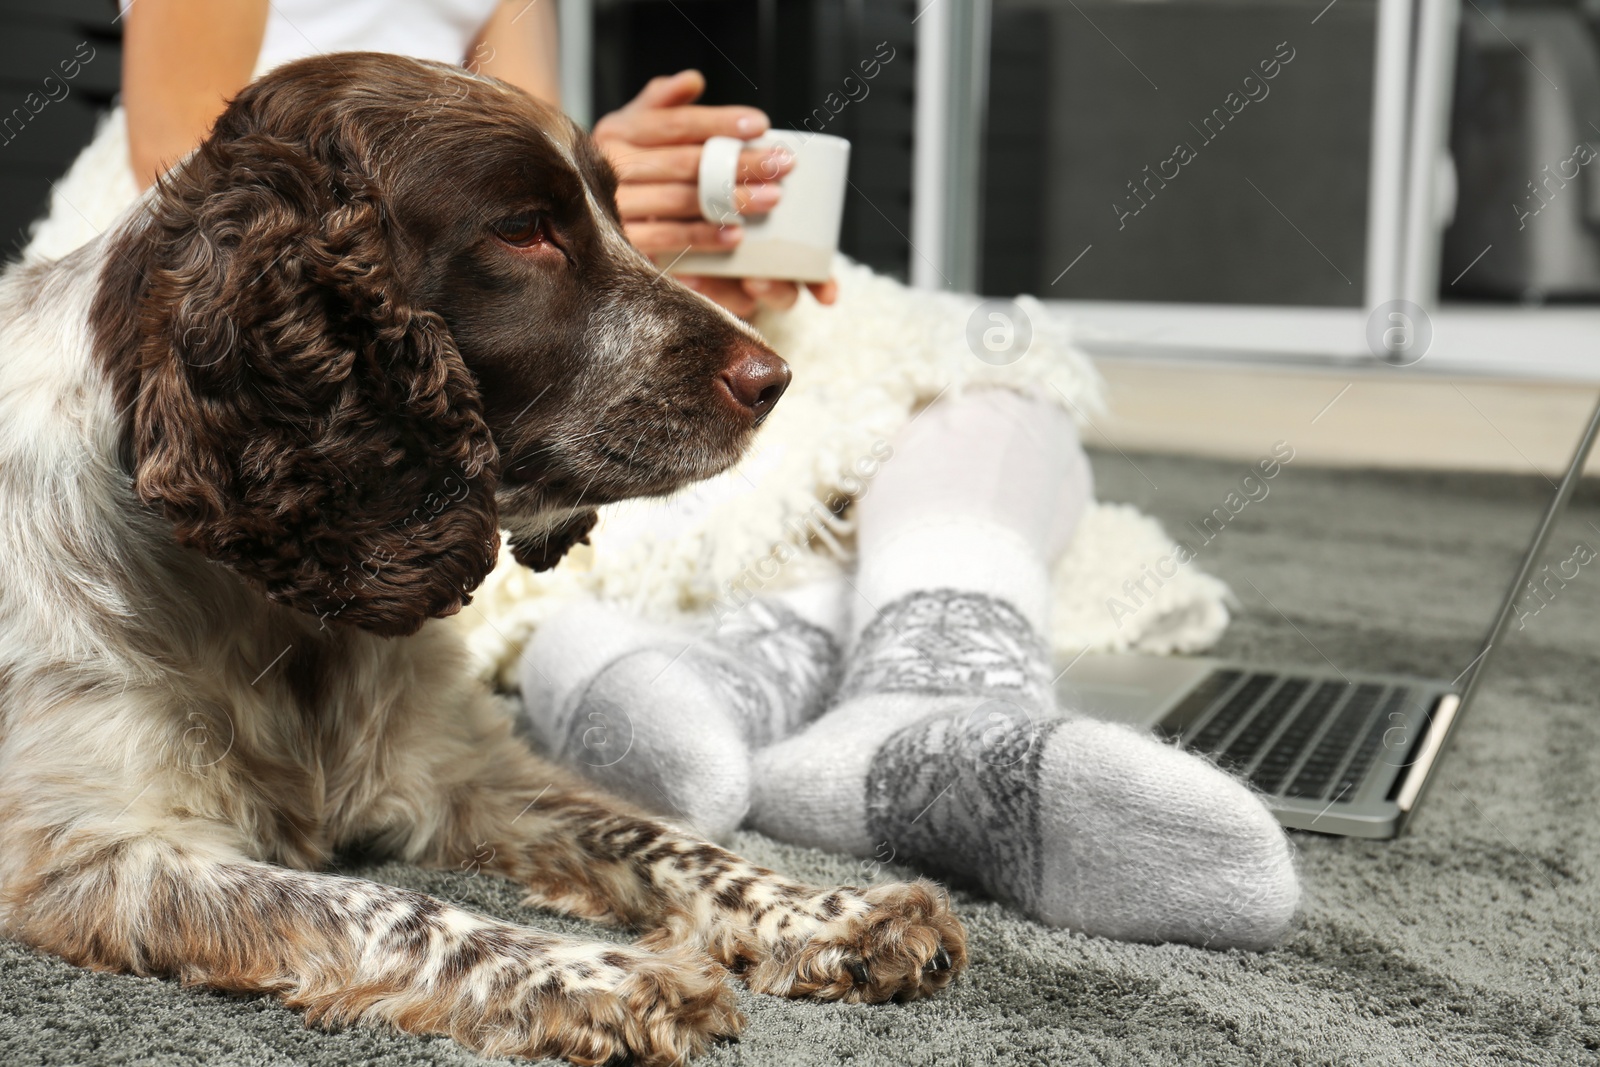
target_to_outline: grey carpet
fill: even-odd
[[[974,961],[967,976],[940,999],[904,1006],[836,1006],[743,996],[750,1024],[742,1041],[704,1057],[703,1064],[899,1064],[1600,1064],[1600,709],[1600,560],[1515,634],[1408,837],[1392,844],[1297,836],[1307,895],[1302,926],[1281,949],[1260,955],[1114,943],[1039,927],[992,903],[961,896]],[[1199,557],[1238,591],[1241,609],[1221,652],[1451,677],[1465,667],[1549,488],[1540,479],[1319,471],[1291,465]],[[320,1033],[272,1002],[182,989],[172,982],[87,973],[0,941],[0,1064],[464,1064],[482,1062],[450,1042],[369,1030]],[[1219,505],[1247,465],[1112,454],[1095,455],[1101,497],[1137,502],[1176,530]],[[583,926],[517,907],[515,888],[486,877],[431,873],[392,864],[360,872],[533,925],[579,930]],[[736,846],[752,858],[811,880],[859,879],[856,863],[743,835]],[[1589,486],[1556,540],[1561,559],[1581,540],[1600,549],[1600,499]]]

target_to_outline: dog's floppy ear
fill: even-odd
[[[121,249],[137,261],[137,392],[131,432],[137,493],[173,521],[178,541],[231,568],[277,602],[387,636],[412,633],[427,619],[458,608],[492,567],[499,546],[494,500],[499,464],[474,382],[440,316],[411,305],[393,264],[380,190],[326,141],[311,151],[258,130],[226,131],[220,128],[152,197],[152,220]]]

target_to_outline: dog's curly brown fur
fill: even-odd
[[[204,145],[107,237],[57,264],[14,269],[0,279],[0,858],[0,932],[83,965],[275,996],[326,1023],[380,1022],[498,1052],[667,1065],[740,1028],[726,973],[772,994],[877,1002],[940,990],[966,965],[964,935],[942,891],[929,884],[823,888],[796,883],[597,792],[530,752],[471,670],[445,615],[465,605],[508,527],[520,562],[546,567],[588,533],[598,504],[668,490],[732,463],[787,380],[787,370],[746,326],[662,275],[622,238],[610,170],[570,122],[508,87],[449,68],[386,56],[345,54],[293,63],[252,85],[231,104]],[[339,850],[359,846],[423,864],[513,878],[540,905],[642,931],[634,946],[573,940],[486,918],[420,894],[320,872]]]

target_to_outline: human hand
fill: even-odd
[[[693,70],[651,80],[627,106],[602,118],[594,129],[594,139],[619,176],[618,206],[627,236],[641,250],[667,265],[689,250],[725,251],[742,240],[743,227],[715,225],[701,218],[698,194],[698,171],[702,146],[709,137],[721,135],[747,140],[762,135],[771,125],[761,110],[740,106],[712,107],[693,104],[704,93],[705,79]],[[781,198],[779,179],[793,168],[794,159],[786,149],[747,149],[741,153],[733,202],[740,214],[761,214],[771,210]],[[781,280],[685,276],[679,280],[740,315],[748,317],[761,307],[788,308],[796,301],[800,289],[795,283]],[[808,286],[819,301],[832,304],[837,288],[832,281]]]

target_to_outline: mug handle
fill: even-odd
[[[699,163],[697,188],[700,211],[705,220],[718,225],[728,225],[737,221],[738,215],[734,197],[740,154],[745,146],[743,141],[729,136],[713,136],[704,143]]]

